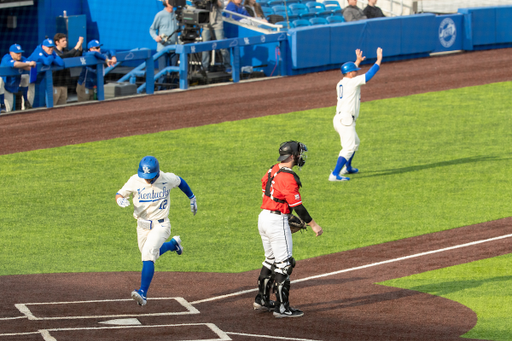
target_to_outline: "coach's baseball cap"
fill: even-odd
[[[104,44],[99,44],[101,43],[97,40],[92,40],[88,43],[87,48],[89,49],[99,47],[103,45]]]
[[[10,46],[9,51],[9,52],[18,53],[23,53],[24,51],[19,44],[14,44]]]
[[[50,47],[55,47],[55,45],[52,39],[45,39],[42,44],[43,46]]]

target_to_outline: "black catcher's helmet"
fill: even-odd
[[[297,157],[296,161],[297,167],[303,167],[306,161],[307,155],[305,154],[308,150],[305,144],[297,141],[288,141],[281,144],[279,150],[280,157],[276,161],[283,161],[292,155],[294,155]]]

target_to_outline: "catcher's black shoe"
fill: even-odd
[[[305,313],[300,310],[281,304],[279,306],[275,308],[273,313],[274,317],[278,318],[291,317],[300,317],[304,315],[304,314]]]
[[[275,308],[275,301],[271,300],[266,300],[262,298],[260,294],[258,294],[253,303],[253,308],[254,310],[273,311]]]

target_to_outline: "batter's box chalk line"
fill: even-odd
[[[0,334],[0,337],[5,336],[12,336],[35,335],[39,334],[43,337],[44,341],[57,341],[59,340],[50,333],[55,334],[59,332],[80,331],[93,331],[102,330],[106,332],[110,330],[132,329],[149,328],[169,328],[178,327],[201,326],[206,326],[218,336],[218,338],[212,339],[188,339],[185,341],[228,341],[233,340],[228,335],[214,324],[210,323],[185,323],[183,324],[170,324],[156,325],[134,326],[125,326],[103,327],[87,327],[65,328],[42,329],[35,332]],[[297,339],[288,339],[291,340],[299,340]]]
[[[198,314],[201,312],[182,297],[164,297],[160,298],[151,298],[151,300],[175,300],[184,307],[187,311],[177,312],[145,313],[135,314],[96,315],[86,316],[70,316],[48,317],[41,317],[35,316],[29,308],[29,306],[46,305],[50,306],[55,305],[63,305],[70,304],[74,305],[83,304],[93,304],[111,302],[117,302],[134,301],[131,299],[120,299],[98,300],[64,302],[27,303],[23,304],[15,304],[15,306],[24,316],[30,320],[51,320],[74,319],[106,318],[132,317],[153,316],[168,316],[181,315]]]

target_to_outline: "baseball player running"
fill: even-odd
[[[292,210],[313,229],[317,237],[323,233],[322,228],[313,220],[304,206],[299,191],[301,184],[299,177],[291,170],[295,166],[301,167],[305,164],[307,147],[298,141],[289,141],[281,144],[279,151],[280,155],[278,159],[279,163],[271,167],[262,179],[263,200],[261,207],[263,209],[258,218],[258,227],[265,253],[265,260],[258,279],[258,293],[253,304],[255,310],[273,311],[273,315],[277,318],[288,317],[299,317],[305,315],[301,310],[290,307],[289,302],[290,276],[296,263],[292,255],[292,236],[288,221],[288,216]],[[270,300],[270,291],[273,286],[276,297],[276,302]]]
[[[342,149],[341,150],[334,170],[329,176],[329,181],[347,181],[351,179],[340,174],[353,174],[358,172],[358,169],[352,167],[352,161],[355,154],[359,147],[360,141],[355,129],[357,119],[359,115],[361,94],[360,90],[361,86],[367,83],[379,70],[382,59],[382,48],[377,48],[377,60],[367,73],[358,76],[356,71],[360,70],[359,65],[365,59],[361,50],[357,49],[356,52],[357,61],[344,63],[341,67],[343,78],[337,85],[337,105],[336,114],[333,119],[334,130],[340,135]]]
[[[171,232],[171,225],[168,217],[170,205],[170,190],[177,187],[190,199],[191,212],[195,215],[197,211],[196,198],[189,186],[182,178],[172,173],[161,172],[158,160],[152,156],[146,156],[139,162],[138,174],[132,176],[116,194],[116,200],[119,206],[124,208],[130,205],[129,198],[133,194],[134,216],[137,221],[137,230],[138,244],[143,264],[142,268],[140,289],[132,291],[131,296],[140,306],[146,305],[148,291],[155,271],[154,262],[163,254],[168,251],[175,251],[180,256],[183,251],[180,236],[174,236],[170,241],[166,242]]]

